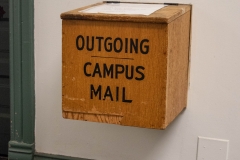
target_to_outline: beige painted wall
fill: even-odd
[[[61,113],[61,24],[60,13],[92,3],[97,2],[93,0],[86,1],[72,0],[35,0],[35,50],[36,104],[36,151],[46,153],[103,160],[196,160],[198,136],[202,136],[230,140],[229,153],[229,160],[238,160],[240,156],[239,147],[240,149],[240,116],[240,62],[240,44],[240,22],[238,19],[240,12],[239,8],[240,4],[239,0],[228,1],[188,0],[182,0],[181,3],[193,3],[192,28],[191,65],[190,76],[190,83],[188,99],[188,108],[164,131],[120,126],[114,125],[68,120],[63,119]],[[166,2],[175,2],[167,0]]]

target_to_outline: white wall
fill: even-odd
[[[196,159],[197,149],[197,137],[202,136],[230,140],[229,156],[229,160],[239,160],[240,156],[239,148],[240,148],[240,69],[240,23],[239,19],[240,11],[240,0],[235,0],[230,1],[224,0],[218,1],[200,0],[183,0],[178,2],[193,4],[191,61],[190,84],[188,99],[188,108],[164,131],[121,126],[63,119],[61,113],[61,24],[60,13],[92,3],[96,3],[96,0],[81,1],[79,0],[35,0],[35,61],[36,83],[36,148],[37,152],[47,153],[102,160],[192,160]],[[175,2],[167,0],[164,2]]]

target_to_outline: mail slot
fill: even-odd
[[[188,75],[189,57],[191,5],[167,5],[159,9],[148,15],[134,14],[126,14],[104,13],[100,12],[94,13],[84,12],[95,7],[106,5],[104,2],[77,9],[61,14],[62,22],[62,114],[64,118],[78,120],[106,123],[146,128],[165,129],[179,114],[187,105]]]

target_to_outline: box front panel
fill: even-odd
[[[82,21],[75,20],[63,20],[63,60],[62,64],[63,80],[62,96],[63,118],[99,122],[109,123],[150,128],[161,128],[165,122],[166,82],[167,58],[167,32],[166,25],[162,24],[133,23],[121,22]]]

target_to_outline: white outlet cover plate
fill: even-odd
[[[198,147],[197,160],[228,160],[228,156],[229,140],[215,139],[214,138],[198,137]]]

